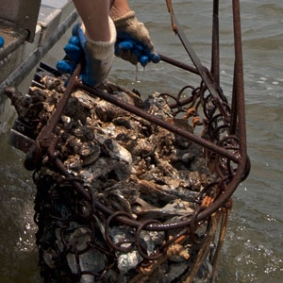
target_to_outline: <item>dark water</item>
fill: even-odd
[[[234,196],[234,204],[225,244],[220,258],[218,283],[237,282],[278,283],[283,281],[283,158],[282,131],[283,113],[283,5],[282,0],[269,1],[253,0],[241,2],[245,74],[246,112],[248,139],[248,151],[253,166],[249,178],[239,186]],[[0,189],[0,226],[0,283],[19,283],[41,282],[37,266],[37,254],[34,242],[34,235],[36,228],[33,223],[33,202],[34,190],[29,172],[24,170],[22,164],[23,154],[8,145],[8,131],[14,118],[13,109],[2,105],[0,131],[1,136],[0,173],[1,184]],[[136,72],[136,68],[116,58],[109,79],[128,88],[136,88],[146,95],[155,90],[175,93],[192,79],[189,75],[164,63],[149,66]],[[130,1],[138,16],[149,27],[152,39],[158,51],[176,59],[190,64],[190,61],[178,39],[171,30],[169,16],[163,0],[149,1]],[[210,66],[211,1],[196,1],[174,1],[175,13],[203,63]],[[231,15],[231,1],[220,1],[221,47],[221,79],[224,90],[229,99],[231,91],[233,58]],[[62,48],[68,37],[67,35],[49,54],[46,59],[51,65],[63,56]]]

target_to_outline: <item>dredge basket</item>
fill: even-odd
[[[216,275],[216,263],[224,238],[232,202],[231,197],[240,182],[248,176],[250,165],[246,150],[246,139],[242,56],[239,1],[232,1],[235,57],[233,90],[231,103],[229,103],[220,86],[220,75],[218,1],[214,0],[213,6],[212,62],[210,70],[203,66],[181,28],[174,14],[171,1],[166,2],[170,13],[173,31],[177,34],[191,59],[193,67],[160,54],[163,61],[196,75],[202,80],[199,86],[185,85],[176,95],[155,92],[143,100],[137,91],[132,91],[108,82],[97,88],[91,88],[81,83],[78,77],[81,68],[79,64],[71,77],[67,77],[44,63],[39,66],[28,94],[24,95],[12,88],[7,88],[6,93],[11,99],[18,113],[18,117],[11,132],[11,144],[26,153],[25,167],[33,172],[33,178],[37,188],[34,219],[39,228],[36,236],[40,259],[41,273],[46,282],[213,282]]]

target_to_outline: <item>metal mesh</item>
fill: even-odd
[[[25,168],[34,170],[34,181],[37,187],[35,203],[35,221],[38,225],[37,242],[40,253],[40,263],[42,275],[47,282],[213,282],[217,259],[224,237],[231,204],[230,198],[239,183],[249,174],[249,163],[246,151],[239,12],[239,1],[233,1],[236,60],[234,86],[231,106],[219,86],[218,32],[217,27],[218,1],[214,1],[213,60],[211,71],[202,66],[177,22],[169,0],[168,7],[171,17],[173,30],[177,33],[195,66],[187,66],[161,54],[162,60],[200,76],[202,80],[199,86],[185,86],[175,95],[167,93],[152,93],[143,101],[137,91],[130,91],[110,83],[94,89],[82,84],[77,76],[80,72],[80,64],[65,87],[66,78],[48,66],[41,63],[29,95],[23,95],[12,89],[5,90],[16,107],[19,117],[11,133],[11,143],[26,152]]]

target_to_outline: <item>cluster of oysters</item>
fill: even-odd
[[[188,140],[80,89],[76,89],[72,94],[61,118],[55,129],[55,134],[59,137],[56,148],[63,163],[72,177],[80,181],[92,196],[113,212],[121,211],[142,222],[152,220],[162,223],[178,222],[193,214],[197,205],[196,201],[203,188],[214,180],[207,167],[202,148]],[[35,220],[38,224],[37,243],[40,253],[40,263],[45,282],[77,282],[81,283],[100,282],[185,282],[199,249],[188,237],[169,252],[170,248],[159,262],[144,259],[133,243],[136,236],[136,230],[121,223],[114,218],[106,229],[107,216],[96,210],[92,203],[87,201],[73,189],[71,183],[46,161],[44,155],[42,166],[36,171],[35,180],[37,187],[37,195],[35,201]],[[35,139],[42,128],[48,122],[65,90],[64,84],[65,80],[60,77],[46,76],[41,79],[41,85],[31,86],[29,94],[12,93],[10,97],[17,110],[19,120],[29,126],[31,137]],[[156,92],[143,99],[138,93],[126,90],[109,82],[100,87],[118,99],[135,106],[152,115],[192,133],[193,129],[187,119],[174,117],[166,97]],[[176,235],[179,231],[169,231],[169,235],[162,231],[151,231],[141,230],[138,237],[145,254],[154,255],[166,240]],[[212,268],[208,258],[202,264],[193,282],[208,282]],[[197,232],[200,239],[204,234],[205,228],[200,227]],[[126,250],[112,248],[114,244]],[[109,246],[107,237],[111,239],[113,245]]]

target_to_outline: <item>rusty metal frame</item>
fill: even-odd
[[[96,209],[105,215],[106,221],[106,231],[113,219],[136,229],[137,233],[142,230],[155,231],[168,231],[174,229],[182,229],[178,235],[164,243],[159,252],[147,258],[151,260],[161,257],[168,246],[182,236],[189,235],[194,241],[194,233],[199,223],[206,221],[208,226],[215,213],[227,211],[231,208],[231,197],[238,185],[248,176],[250,169],[250,164],[247,152],[245,117],[244,89],[240,13],[240,5],[239,0],[232,0],[232,6],[234,33],[234,46],[235,56],[233,90],[231,106],[228,102],[220,87],[220,81],[219,68],[220,64],[219,49],[219,23],[218,18],[219,0],[213,0],[212,58],[210,70],[203,66],[175,17],[171,1],[166,0],[171,19],[173,31],[177,34],[193,63],[193,66],[189,66],[168,57],[161,55],[163,61],[200,76],[201,80],[200,86],[192,89],[191,97],[181,100],[179,95],[175,99],[176,103],[171,105],[172,109],[182,106],[185,110],[195,109],[196,112],[202,112],[204,131],[200,134],[192,134],[153,116],[132,105],[128,104],[117,99],[109,93],[84,85],[79,78],[81,64],[79,64],[70,79],[64,95],[58,104],[55,112],[47,125],[43,127],[35,142],[18,136],[14,133],[13,145],[21,140],[27,142],[31,146],[25,162],[26,168],[33,170],[41,166],[42,156],[48,156],[48,161],[50,165],[63,175],[83,197],[87,201],[91,203]],[[77,88],[84,89],[90,94],[105,100],[191,141],[198,144],[204,148],[208,165],[216,176],[216,181],[207,186],[204,190],[200,192],[199,199],[195,201],[198,205],[194,214],[179,222],[161,223],[153,219],[142,222],[135,220],[131,215],[121,211],[113,211],[97,200],[92,197],[88,189],[84,187],[83,183],[74,178],[64,166],[58,155],[56,147],[58,138],[54,132],[57,123],[58,123],[70,95]],[[204,204],[205,197],[209,197],[211,201],[208,206]],[[113,243],[108,239],[109,245],[113,247]],[[185,89],[190,87],[182,87],[180,94]],[[138,239],[136,245],[138,249]]]
[[[210,163],[216,164],[216,172],[219,176],[218,184],[221,188],[221,193],[215,199],[210,206],[200,210],[194,221],[198,222],[207,218],[213,213],[225,205],[236,189],[239,183],[245,179],[249,173],[250,165],[246,147],[245,109],[244,98],[243,67],[241,41],[240,13],[239,0],[233,0],[234,47],[235,51],[235,58],[233,92],[231,107],[227,104],[226,98],[223,94],[219,86],[219,56],[218,25],[218,0],[213,0],[213,33],[212,56],[212,65],[210,71],[202,65],[200,61],[182,30],[174,14],[171,1],[167,0],[167,5],[171,16],[172,26],[174,31],[179,37],[195,67],[188,66],[162,55],[160,56],[162,60],[193,73],[198,74],[202,79],[200,94],[208,93],[202,106],[205,107],[213,101],[213,107],[212,115],[207,115],[208,125],[214,132],[213,134],[208,132],[208,138],[190,133],[153,116],[134,106],[130,105],[115,98],[109,94],[83,84],[78,78],[80,71],[80,64],[76,69],[68,85],[64,96],[58,105],[56,111],[47,126],[43,128],[29,154],[30,159],[34,163],[32,167],[37,166],[42,155],[48,153],[50,160],[56,164],[62,173],[68,175],[67,171],[63,169],[62,164],[55,156],[56,151],[51,141],[56,138],[53,132],[60,118],[62,112],[71,93],[76,88],[85,89],[90,93],[158,125],[172,132],[190,140],[200,145],[207,151],[207,155]],[[189,218],[182,222],[167,224],[148,224],[144,228],[150,230],[163,230],[187,227],[193,219]],[[119,220],[132,226],[139,227],[142,223],[118,216]],[[90,197],[81,184],[74,182],[75,187],[84,195],[88,201]],[[105,213],[110,214],[114,213],[98,202],[94,204]],[[220,141],[220,133],[224,131],[225,134]]]

